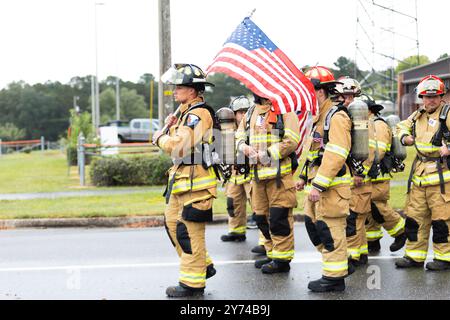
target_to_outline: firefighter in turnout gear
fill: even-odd
[[[271,110],[272,106],[270,100],[255,95],[255,106],[249,110],[240,124],[236,136],[236,149],[248,158],[250,175],[252,180],[252,197],[251,201],[258,227],[266,239],[265,246],[267,258],[255,261],[255,267],[260,268],[263,273],[289,272],[290,268],[290,262],[294,256],[293,208],[297,207],[297,202],[293,174],[296,157],[295,152],[300,140],[300,131],[298,117],[293,111],[279,116]]]
[[[368,245],[366,235],[365,223],[371,211],[371,205],[370,205],[372,189],[370,178],[368,174],[373,162],[375,153],[374,138],[374,119],[373,116],[369,119],[369,158],[363,162],[364,170],[362,173],[357,173],[352,169],[353,180],[351,189],[352,193],[350,204],[350,214],[347,219],[347,241],[349,261],[354,267],[361,265],[366,264],[368,260]],[[355,99],[361,95],[361,87],[358,81],[348,77],[344,77],[337,80],[343,83],[336,86],[336,93],[335,100],[340,101],[347,108]]]
[[[222,235],[221,240],[225,242],[235,241],[240,242],[246,240],[246,229],[247,221],[246,206],[247,202],[250,197],[251,186],[250,181],[250,175],[240,174],[236,168],[235,169],[232,176],[226,186],[227,205],[227,209],[229,216],[229,220],[228,225],[229,229],[229,233],[225,235]],[[233,100],[230,106],[235,115],[235,130],[252,104],[246,96],[240,96]]]
[[[368,175],[371,178],[372,186],[371,212],[366,223],[366,235],[368,242],[368,248],[370,253],[379,252],[381,248],[380,245],[380,240],[383,236],[382,227],[395,239],[390,247],[390,251],[394,252],[400,250],[405,244],[406,240],[406,236],[404,232],[405,224],[405,219],[400,216],[396,211],[391,208],[388,202],[390,198],[390,187],[391,173],[394,168],[390,168],[392,160],[386,158],[394,156],[391,151],[393,134],[391,129],[387,122],[380,117],[380,112],[385,107],[375,102],[370,96],[364,96],[363,101],[369,106],[369,113],[376,117],[374,121],[375,137],[375,160]]]
[[[450,126],[449,107],[442,99],[445,92],[444,82],[438,77],[431,75],[422,79],[417,88],[417,94],[423,101],[423,107],[416,111],[406,120],[399,123],[397,127],[399,136],[403,145],[416,147],[417,154],[413,163],[408,184],[408,196],[405,210],[406,218],[405,232],[407,237],[405,257],[395,262],[398,268],[423,267],[427,255],[430,232],[433,228],[433,240],[434,261],[427,263],[426,269],[436,271],[450,269],[450,251],[449,236],[450,214],[450,174],[448,157],[450,156],[450,137],[449,130]]]
[[[304,146],[304,152],[307,152],[307,160],[300,174],[300,179],[296,185],[298,191],[305,189],[307,196],[305,200],[305,223],[308,234],[313,244],[322,255],[322,278],[308,283],[308,288],[314,292],[345,291],[345,277],[352,272],[348,267],[346,233],[346,221],[349,211],[349,203],[351,195],[350,186],[351,181],[350,170],[346,163],[351,147],[351,133],[352,123],[346,109],[342,104],[335,106],[330,97],[337,83],[332,73],[325,67],[318,66],[311,69],[305,74],[314,84],[319,105],[319,114],[315,116],[313,129]],[[328,125],[328,132],[324,128]]]
[[[211,260],[205,248],[205,223],[212,220],[212,206],[216,193],[217,178],[213,167],[203,161],[203,153],[212,142],[213,127],[215,122],[214,112],[204,101],[202,95],[206,85],[213,85],[208,83],[202,70],[198,66],[187,64],[177,64],[162,75],[161,80],[169,84],[176,85],[174,92],[175,100],[181,104],[179,109],[181,113],[179,120],[171,114],[166,120],[166,126],[170,128],[170,132],[159,131],[154,134],[153,141],[160,149],[171,156],[174,164],[168,171],[168,186],[165,193],[167,206],[165,212],[165,226],[170,239],[181,259],[179,279],[179,285],[167,288],[166,293],[169,297],[183,297],[203,294],[207,279],[216,273]]]

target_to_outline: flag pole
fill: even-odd
[[[247,17],[247,18],[251,18],[255,12],[256,10],[256,8],[254,8],[249,14]]]

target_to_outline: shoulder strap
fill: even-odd
[[[441,111],[439,119],[440,119],[440,121],[445,123],[447,119],[449,111],[450,111],[450,105],[448,104],[446,104]]]
[[[247,132],[250,128],[250,124],[251,118],[255,109],[256,105],[254,103],[248,110],[245,115],[246,119],[245,131],[246,130]]]
[[[213,122],[213,127],[217,129],[218,128],[220,128],[220,126],[214,111],[212,107],[208,105],[204,102],[201,102],[191,106],[186,113],[186,114],[196,109],[203,108],[209,111],[211,117]]]
[[[337,112],[342,111],[346,112],[348,115],[348,111],[344,106],[340,105],[336,105],[338,106],[334,106],[327,114],[325,119],[324,128],[324,135],[323,142],[325,146],[328,143],[329,139],[329,132],[332,118]]]
[[[446,104],[442,109],[440,113],[439,120],[440,123],[438,131],[435,134],[432,139],[432,144],[438,146],[442,145],[441,144],[443,139],[447,141],[448,143],[450,140],[450,133],[446,123],[449,111],[450,111],[450,105]]]

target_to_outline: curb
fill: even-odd
[[[20,229],[31,228],[143,228],[160,227],[164,226],[164,216],[140,216],[138,217],[127,217],[105,218],[70,218],[48,219],[16,219],[0,220],[0,230]],[[214,216],[214,220],[208,224],[224,224],[228,223],[228,215],[219,214]],[[304,214],[294,214],[294,222],[304,222]],[[399,210],[395,210],[398,212],[404,217],[403,212]]]
[[[29,228],[141,228],[160,227],[164,226],[164,216],[143,216],[141,217],[128,217],[106,218],[70,218],[48,219],[14,219],[0,220],[0,230],[22,229]],[[210,224],[224,224],[228,223],[228,215],[216,215]],[[303,215],[294,215],[294,221],[304,221]]]

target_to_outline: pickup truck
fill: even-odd
[[[118,120],[110,121],[105,126],[116,126],[118,129],[118,138],[121,143],[126,142],[148,142],[152,134],[159,129],[159,123],[158,119],[150,119],[144,118],[142,119],[132,119],[130,122]],[[152,128],[150,127],[152,123]]]

